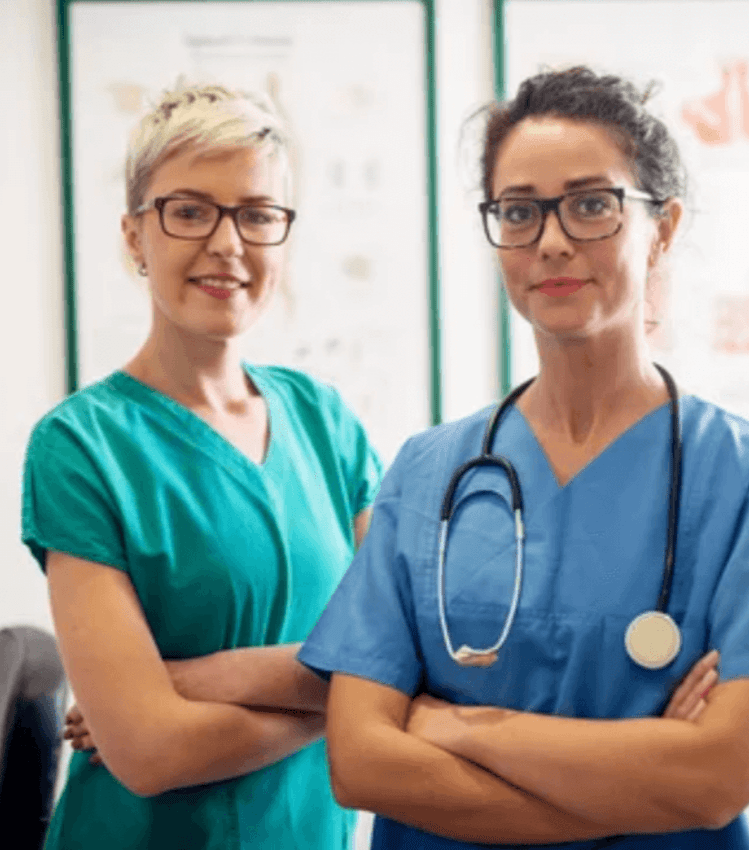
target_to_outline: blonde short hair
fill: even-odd
[[[267,97],[258,94],[231,90],[219,85],[189,86],[178,85],[175,90],[165,92],[160,102],[143,117],[131,136],[126,162],[126,197],[127,211],[132,215],[143,202],[148,185],[156,169],[168,158],[190,147],[207,150],[224,147],[256,147],[270,145],[284,163],[287,182],[290,178],[289,164],[290,138],[283,119]]]

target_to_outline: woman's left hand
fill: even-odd
[[[92,754],[89,759],[89,763],[93,765],[99,765],[103,763],[84,717],[75,703],[69,710],[65,717],[65,726],[63,738],[69,740],[73,749],[81,751],[90,751]]]
[[[719,676],[717,668],[720,658],[718,650],[712,650],[698,660],[685,677],[673,694],[662,716],[666,718],[686,720],[696,722],[707,705],[706,698],[713,686],[718,682]]]

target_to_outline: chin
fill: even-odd
[[[243,335],[250,327],[250,323],[244,323],[240,324],[235,324],[229,327],[213,327],[205,328],[198,332],[198,335],[216,342],[228,342]]]
[[[533,323],[534,332],[537,336],[562,343],[568,343],[583,342],[596,335],[596,330],[591,324],[578,322],[550,324]]]

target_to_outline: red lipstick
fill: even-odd
[[[237,290],[223,289],[204,284],[199,284],[199,289],[215,298],[222,300],[225,300],[231,297]]]
[[[580,279],[568,277],[560,277],[545,280],[535,288],[546,295],[554,297],[561,297],[569,295],[577,291],[585,285],[586,281]]]

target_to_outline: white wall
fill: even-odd
[[[58,120],[55,0],[0,0],[1,73],[0,112],[3,116],[0,154],[1,184],[10,200],[0,210],[0,231],[3,240],[2,301],[6,332],[0,335],[0,388],[4,402],[0,427],[0,547],[3,554],[0,587],[0,626],[19,622],[51,627],[42,573],[19,541],[21,471],[26,440],[34,423],[65,394],[65,370],[62,257],[62,222]],[[496,293],[490,253],[483,241],[475,206],[479,196],[469,193],[458,165],[458,140],[461,123],[468,114],[491,97],[493,76],[490,16],[491,0],[437,0],[437,68],[442,292],[443,374],[443,417],[450,420],[484,405],[496,395]]]
[[[2,403],[0,431],[0,626],[21,623],[51,627],[43,576],[19,540],[20,516],[20,477],[25,444],[32,424],[64,395],[64,331],[62,270],[61,203],[57,109],[57,64],[55,42],[55,13],[53,0],[0,0],[0,77],[4,81],[0,93],[0,181],[5,199],[0,212],[0,232],[2,236],[2,311],[4,330],[0,335],[0,388]]]

